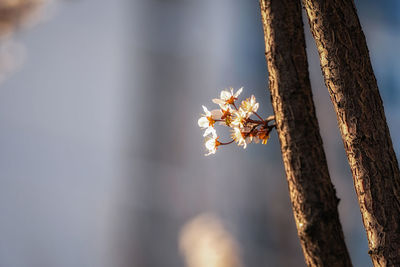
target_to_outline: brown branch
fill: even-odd
[[[291,202],[298,233],[307,265],[312,266],[352,266],[351,261],[346,247],[337,209],[338,200],[336,196],[334,187],[331,182],[320,135],[318,123],[315,113],[308,71],[300,1],[286,0],[261,0],[261,11],[264,31],[266,50],[266,57],[269,73],[269,86],[271,93],[271,99],[275,115],[276,126],[280,142],[283,160],[285,166]]]
[[[353,0],[303,0],[306,9],[312,33],[316,42],[320,57],[321,68],[337,115],[338,122],[351,170],[364,224],[367,234],[371,258],[375,266],[400,266],[400,174],[384,112],[383,106],[374,74],[372,69],[365,38],[357,14]]]

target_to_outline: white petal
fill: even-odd
[[[210,116],[211,115],[207,108],[203,105],[204,106],[202,106],[206,116]]]
[[[216,130],[212,127],[208,127],[205,131],[203,135],[204,137],[210,135],[211,133],[213,138],[214,138],[218,137],[217,136]]]
[[[230,109],[229,108],[229,104],[226,104],[224,101],[224,104],[219,104],[220,108],[224,110]]]
[[[214,151],[209,151],[209,153],[205,154],[205,156],[209,156],[209,155],[217,153],[216,152],[216,150],[212,150]]]
[[[225,101],[221,99],[212,99],[212,101],[213,103],[221,105],[221,104],[224,105],[225,103]]]
[[[229,100],[232,95],[230,92],[224,90],[224,91],[221,92],[221,94],[220,98],[223,100]]]
[[[257,112],[257,111],[259,107],[259,103],[256,103],[253,108],[253,111],[256,112]]]
[[[203,116],[204,117],[201,117],[198,121],[198,123],[199,127],[204,128],[210,127],[209,126],[209,122],[207,118]]]
[[[240,95],[243,90],[243,87],[241,87],[234,95],[235,99],[236,98]]]
[[[215,146],[215,142],[212,140],[207,143],[206,144],[206,148],[211,151],[212,150],[214,150]]]
[[[215,139],[213,138],[211,138],[207,140],[205,144],[205,146],[208,150],[212,150],[215,149]]]

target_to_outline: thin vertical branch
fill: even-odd
[[[400,266],[400,172],[386,120],[383,106],[376,80],[372,68],[365,38],[357,14],[353,0],[304,0],[304,5],[306,9],[312,33],[316,42],[320,57],[321,68],[336,112],[337,118],[348,160],[352,173],[355,187],[369,243],[369,253],[375,266]]]
[[[261,10],[266,49],[266,57],[269,73],[269,86],[271,93],[271,100],[275,114],[277,130],[281,146],[282,156],[285,168],[296,225],[306,262],[308,266],[352,266],[351,261],[346,247],[337,209],[338,200],[336,196],[334,187],[331,182],[319,130],[318,122],[316,117],[309,78],[308,65],[305,48],[305,43],[300,1],[286,0],[261,0]]]

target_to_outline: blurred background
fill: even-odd
[[[234,145],[221,147],[215,155],[205,157],[202,134],[197,124],[203,105],[213,109],[212,98],[217,97],[222,89],[244,87],[243,97],[254,94],[260,103],[260,113],[265,117],[272,114],[268,90],[262,25],[257,1],[130,0],[0,0],[0,267],[112,267],[162,267],[305,266],[292,214],[277,136],[273,133],[267,146],[251,144],[244,150]],[[340,216],[354,266],[371,266],[365,235],[349,169],[336,123],[336,117],[322,78],[317,52],[306,22],[305,27],[313,93],[331,176],[340,200]],[[356,4],[368,44],[374,69],[384,103],[387,118],[396,152],[400,153],[400,2],[395,0],[382,1],[358,0]]]

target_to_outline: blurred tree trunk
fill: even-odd
[[[337,116],[338,122],[347,156],[353,176],[354,183],[369,243],[369,253],[375,266],[400,266],[400,173],[385,116],[382,102],[375,77],[372,69],[365,37],[362,31],[353,0],[303,0],[307,13],[311,29],[319,52],[321,67]]]
[[[269,73],[269,86],[271,93],[271,99],[275,115],[276,125],[282,153],[296,225],[306,262],[308,266],[352,266],[345,243],[337,208],[338,200],[333,186],[331,182],[319,130],[318,122],[316,117],[309,78],[308,65],[305,48],[305,43],[300,1],[286,0],[261,0],[261,11],[264,31],[266,50],[266,57]]]

